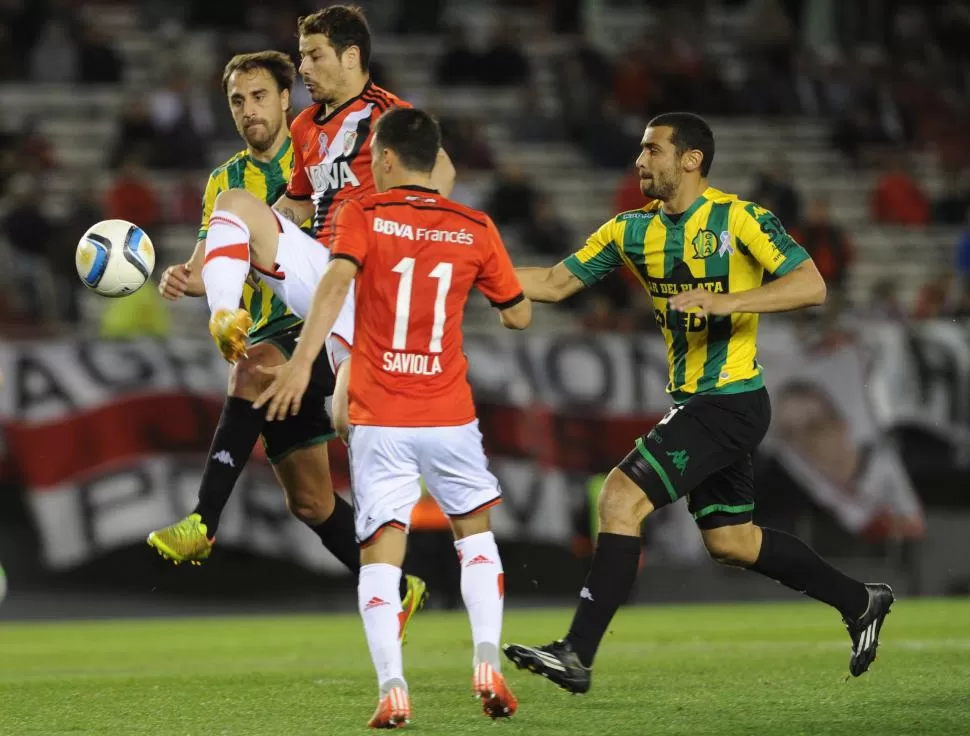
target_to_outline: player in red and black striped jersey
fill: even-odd
[[[300,114],[291,127],[295,161],[287,191],[272,208],[243,190],[231,190],[220,194],[210,221],[203,278],[211,312],[210,331],[224,356],[232,363],[245,353],[249,314],[239,307],[239,298],[250,267],[260,273],[262,279],[298,316],[305,317],[317,283],[330,259],[327,241],[330,218],[339,200],[374,193],[375,187],[370,169],[372,125],[386,109],[407,104],[370,81],[368,71],[371,49],[370,33],[360,11],[346,6],[332,6],[299,20],[300,71],[314,104]],[[349,354],[348,346],[353,340],[353,293],[326,346],[338,379],[333,403],[334,425],[341,432],[346,430],[346,385],[349,372],[340,369]],[[432,177],[435,187],[446,196],[453,187],[455,171],[446,153],[441,149]],[[296,225],[313,216],[316,240],[302,232]]]

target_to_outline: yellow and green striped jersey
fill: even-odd
[[[288,136],[273,161],[263,162],[253,159],[245,149],[234,155],[210,174],[204,194],[202,221],[198,236],[200,240],[206,238],[209,221],[218,193],[230,189],[243,188],[271,205],[284,193],[293,167],[293,154],[291,140]],[[271,335],[300,324],[301,320],[281,301],[275,297],[270,288],[253,272],[244,287],[243,304],[254,320],[249,334],[252,342],[257,342]]]
[[[772,212],[710,186],[675,222],[661,210],[661,202],[655,201],[641,209],[620,214],[593,232],[584,247],[565,261],[566,267],[586,285],[591,285],[623,265],[634,273],[652,299],[656,320],[666,341],[670,380],[667,389],[678,403],[697,393],[737,393],[763,387],[762,370],[756,359],[758,315],[749,313],[706,317],[696,313],[668,311],[667,297],[693,288],[704,288],[716,293],[737,292],[761,286],[765,272],[781,276],[809,258],[808,253],[792,239]]]

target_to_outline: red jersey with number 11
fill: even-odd
[[[499,309],[511,307],[523,299],[522,288],[496,227],[487,215],[442,197],[435,191],[419,187],[401,187],[342,203],[336,215],[330,247],[333,258],[348,258],[361,268],[356,280],[356,317],[349,392],[349,417],[351,424],[401,427],[458,426],[476,419],[463,348],[462,322],[468,294],[475,286]]]

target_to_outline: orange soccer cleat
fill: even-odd
[[[492,719],[505,718],[511,717],[517,710],[517,700],[508,686],[502,674],[494,669],[492,665],[486,662],[482,662],[476,665],[473,680],[473,690],[476,696],[481,700],[484,714]]]
[[[368,722],[368,727],[386,729],[403,727],[410,721],[411,709],[408,691],[400,687],[394,687],[381,697],[377,708],[374,714]]]

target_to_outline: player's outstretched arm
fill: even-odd
[[[563,261],[552,267],[522,267],[516,268],[516,273],[522,285],[525,296],[532,301],[547,303],[559,302],[575,294],[584,288],[584,283],[568,269]]]
[[[809,259],[802,262],[788,273],[769,283],[746,291],[716,294],[703,289],[696,289],[671,297],[668,303],[670,308],[680,311],[696,309],[702,314],[721,315],[736,313],[764,313],[789,311],[823,304],[826,297],[826,284],[813,261]]]
[[[159,293],[166,299],[175,301],[184,296],[200,297],[205,295],[205,289],[201,273],[204,262],[206,239],[199,239],[191,257],[188,262],[171,266],[163,272],[159,285]]]
[[[527,328],[531,322],[532,314],[532,303],[530,299],[524,298],[513,306],[500,310],[500,317],[502,325],[508,329],[523,330]]]
[[[273,208],[281,215],[295,224],[299,227],[309,218],[314,214],[314,206],[311,199],[303,200],[294,199],[284,194],[274,203]]]
[[[303,326],[297,347],[289,361],[279,366],[266,367],[258,366],[260,371],[273,377],[272,384],[254,401],[254,409],[268,404],[266,415],[267,421],[282,420],[299,412],[303,396],[309,383],[313,364],[323,347],[326,338],[332,329],[358,270],[357,264],[345,258],[336,257],[331,260],[326,272],[317,287],[310,309]]]

